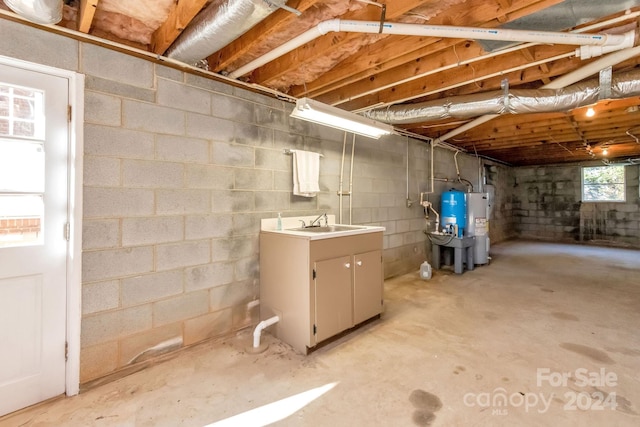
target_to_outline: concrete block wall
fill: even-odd
[[[222,337],[258,322],[258,310],[254,303],[259,294],[258,246],[260,218],[326,213],[339,214],[339,186],[344,133],[290,119],[291,104],[118,52],[4,20],[0,26],[0,55],[83,73],[85,78],[83,249],[83,308],[81,354],[81,382],[97,379],[158,354],[209,339]],[[424,215],[417,197],[427,187],[429,150],[425,143],[393,135],[378,141],[357,137],[353,170],[352,223],[385,225],[384,246],[385,272],[387,277],[416,270],[425,257]],[[320,194],[314,198],[293,197],[291,157],[283,153],[284,148],[318,151],[324,155],[321,161]],[[344,192],[349,190],[351,139],[349,135],[344,172]],[[349,222],[349,198],[344,197],[343,222]],[[407,172],[412,205],[407,207]]]
[[[226,335],[258,322],[258,308],[254,304],[259,295],[258,248],[259,219],[268,217],[305,215],[323,212],[336,213],[339,202],[337,195],[342,147],[342,133],[289,120],[290,104],[156,65],[126,65],[142,61],[97,47],[81,44],[80,71],[101,69],[92,63],[96,58],[123,63],[121,68],[89,78],[86,89],[84,228],[83,294],[85,306],[82,330],[83,380],[90,380],[139,361],[163,351]],[[404,207],[406,145],[419,145],[397,137],[375,142],[358,137],[355,147],[352,222],[385,225],[385,257],[397,275],[415,267],[422,251],[411,248],[414,260],[404,255],[410,245],[421,247],[419,210]],[[315,199],[292,196],[292,158],[283,152],[287,148],[321,152],[321,192]],[[348,157],[345,166],[345,192],[350,174]],[[348,198],[344,199],[344,222],[348,222]],[[127,70],[139,69],[134,81]]]
[[[130,81],[128,72],[89,78],[86,90],[85,160],[83,296],[85,309],[82,330],[82,352],[83,380],[99,377],[156,354],[154,347],[164,351],[232,333],[258,322],[258,308],[254,304],[259,295],[258,248],[259,219],[268,217],[305,215],[326,212],[337,214],[343,133],[289,120],[290,104],[156,65],[138,68],[151,76]],[[352,223],[379,224],[388,228],[384,238],[386,275],[401,274],[416,268],[424,257],[420,208],[407,209],[404,198],[407,143],[416,180],[424,180],[423,143],[392,137],[378,142],[357,137],[353,168]],[[292,157],[284,154],[284,148],[322,152],[320,194],[315,199],[292,196]],[[90,45],[81,45],[81,71],[93,67],[84,65],[84,51],[104,50]],[[118,54],[109,61],[136,62],[141,60]],[[344,190],[348,191],[349,157],[345,159]],[[349,222],[348,198],[344,198],[343,222]],[[102,55],[92,54],[88,58],[107,58],[115,53],[106,50]],[[136,90],[129,91],[121,85],[134,85]]]
[[[581,202],[581,166],[601,166],[601,164],[572,164],[534,167],[520,167],[514,169],[513,212],[516,231],[520,237],[547,240],[604,244],[622,246],[640,247],[640,221],[638,175],[640,166],[634,165],[625,167],[626,193],[626,203]]]

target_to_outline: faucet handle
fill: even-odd
[[[326,213],[322,216],[324,216],[325,226],[326,228],[329,224],[328,223],[328,217]]]
[[[305,228],[306,226],[306,224],[304,220],[298,220],[302,223],[302,227]]]

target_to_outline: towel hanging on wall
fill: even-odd
[[[320,156],[318,153],[296,150],[292,150],[293,158],[293,194],[306,197],[315,197],[319,190],[319,160]]]

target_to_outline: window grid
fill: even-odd
[[[0,84],[0,135],[8,137],[26,138],[33,139],[43,139],[44,133],[43,108],[43,93],[40,91],[3,84]]]
[[[625,170],[624,166],[604,166],[600,167],[582,167],[582,198],[583,202],[626,202],[626,191]]]

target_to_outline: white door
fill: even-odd
[[[65,392],[66,284],[67,237],[65,231],[68,220],[68,162],[69,130],[68,126],[69,84],[68,79],[0,64],[0,416]]]

